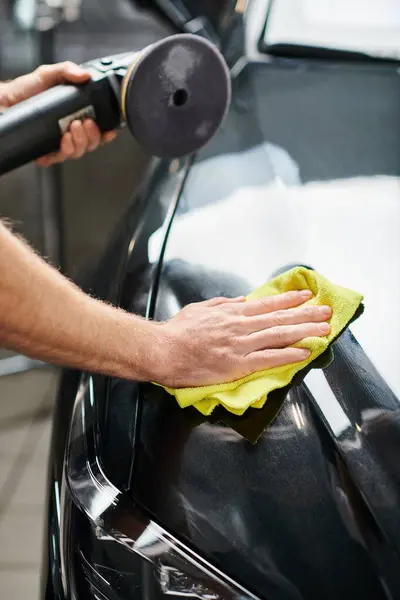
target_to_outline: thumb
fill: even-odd
[[[90,72],[71,62],[67,61],[53,65],[44,65],[39,67],[32,73],[18,77],[18,78],[4,85],[5,89],[4,98],[2,97],[2,102],[6,107],[10,107],[18,103],[44,91],[56,85],[64,83],[84,83],[89,80],[91,76]]]
[[[52,65],[44,65],[38,68],[37,72],[41,80],[44,89],[46,89],[62,83],[83,83],[90,79],[90,72],[75,64],[69,61],[60,63]]]

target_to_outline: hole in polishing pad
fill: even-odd
[[[179,88],[173,93],[172,97],[172,101],[173,105],[177,107],[181,107],[184,106],[187,102],[189,97],[188,93],[185,89],[181,88]]]

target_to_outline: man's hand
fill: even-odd
[[[0,107],[9,108],[18,103],[57,85],[64,83],[82,84],[90,80],[90,73],[71,62],[65,62],[57,64],[41,66],[31,73],[6,83],[0,84]],[[59,151],[39,159],[37,163],[42,166],[49,166],[56,163],[61,163],[68,159],[79,159],[87,152],[91,152],[97,149],[100,145],[115,140],[116,132],[108,132],[103,135],[92,119],[88,119],[83,122],[75,121],[71,124],[69,131],[62,138]]]
[[[254,301],[220,298],[187,306],[167,323],[159,323],[143,319],[89,297],[52,267],[47,264],[0,223],[0,257],[6,256],[8,260],[0,260],[0,346],[23,353],[33,358],[79,369],[131,380],[149,381],[173,388],[196,386],[232,381],[253,372],[286,364],[300,363],[309,357],[309,351],[291,346],[310,336],[327,336],[331,330],[327,321],[331,316],[331,308],[303,305],[312,295],[294,292]]]
[[[160,351],[162,355],[155,372],[156,381],[170,388],[193,387],[203,385],[233,381],[254,372],[287,364],[299,363],[309,358],[310,350],[291,347],[309,336],[323,337],[330,333],[330,327],[327,322],[333,314],[329,306],[301,306],[313,296],[309,291],[299,292],[295,291],[257,301],[247,301],[243,298],[232,299],[218,298],[208,301],[187,306],[175,317],[168,322],[160,325]]]

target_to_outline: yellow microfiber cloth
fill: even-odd
[[[363,296],[349,289],[331,283],[321,275],[314,271],[303,267],[296,267],[276,277],[247,296],[249,300],[280,294],[288,291],[308,289],[312,291],[313,297],[305,304],[316,305],[329,305],[332,309],[332,316],[330,320],[331,333],[323,338],[313,337],[307,338],[297,345],[311,350],[311,355],[304,362],[277,367],[254,373],[233,382],[193,388],[172,389],[166,388],[167,392],[174,396],[182,409],[192,405],[204,415],[209,416],[217,405],[221,405],[227,410],[236,415],[241,415],[250,407],[262,409],[270,392],[287,386],[298,372],[307,366],[325,351],[333,340],[344,330],[354,316],[362,301]]]

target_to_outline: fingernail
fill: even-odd
[[[331,330],[330,325],[327,323],[322,323],[319,325],[319,329],[321,333],[325,334],[329,334]]]
[[[102,141],[105,143],[109,143],[115,140],[117,133],[115,132],[106,132],[108,133],[104,134]]]
[[[308,349],[301,349],[302,356],[305,358],[307,358],[311,355],[311,351]]]
[[[303,290],[300,292],[300,296],[306,298],[311,298],[313,294],[312,294],[311,290]]]
[[[79,76],[83,76],[84,75],[89,77],[90,75],[90,73],[85,69],[77,65],[71,65],[68,69],[69,73],[73,75]]]
[[[331,307],[327,306],[320,306],[319,308],[318,306],[318,310],[321,315],[327,316],[331,315],[332,311]]]

